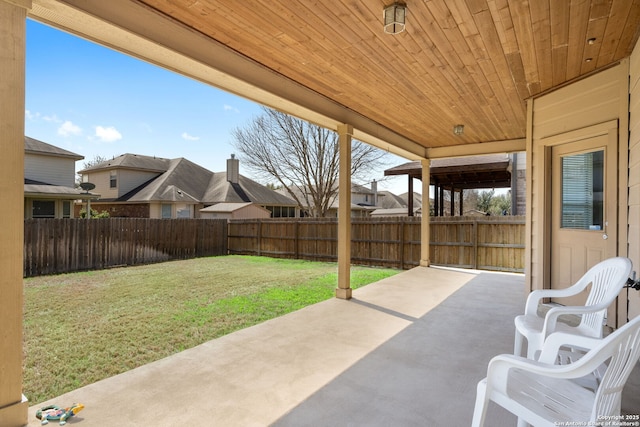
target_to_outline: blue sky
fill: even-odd
[[[31,20],[27,20],[25,135],[85,156],[85,160],[77,162],[77,170],[82,169],[84,162],[92,160],[97,156],[111,158],[126,153],[131,153],[169,158],[184,157],[214,172],[225,171],[226,160],[233,152],[231,132],[238,127],[242,127],[261,113],[259,104],[244,99],[58,30]],[[407,191],[406,177],[385,180],[377,187],[400,194]],[[395,157],[389,167],[406,162],[403,158]],[[375,178],[381,182],[384,178],[382,169]],[[251,177],[250,172],[241,168],[241,174]],[[414,182],[414,190],[420,192],[419,182]]]

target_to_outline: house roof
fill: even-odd
[[[373,190],[370,188],[362,185],[356,184],[352,184],[352,193],[356,193],[363,194],[371,195],[374,194]]]
[[[57,157],[62,157],[69,158],[75,161],[84,159],[84,156],[75,153],[35,139],[27,136],[24,136],[24,145],[25,153],[34,154],[39,154]]]
[[[118,162],[111,168],[126,164],[128,169],[137,169],[133,166],[138,163],[142,166],[140,170],[150,171],[154,170],[160,174],[141,186],[120,197],[117,201],[142,202],[156,201],[177,202],[183,202],[189,204],[196,204],[203,198],[213,174],[212,172],[184,158],[170,159],[156,159],[145,156],[127,154],[118,157],[129,157]],[[157,169],[165,164],[164,170]]]
[[[453,151],[468,154],[471,149],[485,153],[523,150],[526,131],[526,100],[610,66],[629,56],[640,35],[640,1],[579,1],[486,1],[453,0],[407,1],[406,30],[394,36],[383,31],[383,7],[390,3],[379,0],[285,1],[233,2],[233,7],[216,0],[189,1],[149,0],[117,2],[36,1],[28,16],[166,68],[334,130],[341,124],[352,124],[354,138],[412,159],[443,157]],[[453,135],[452,127],[464,123],[464,135]]]
[[[244,202],[253,202],[264,205],[298,206],[294,200],[280,193],[241,175],[239,176],[238,183],[232,183],[227,180],[226,172],[217,172],[214,175],[207,192],[203,198],[203,202],[212,204],[216,203],[227,202],[237,203]]]
[[[246,202],[242,203],[220,203],[200,209],[200,212],[230,213],[247,207],[253,205],[257,208],[265,211],[270,212],[268,210],[252,202]]]
[[[400,197],[391,192],[387,191],[378,191],[378,197],[377,206],[383,209],[387,209],[404,208],[406,211],[407,202]]]
[[[35,180],[25,179],[24,182],[24,193],[26,197],[35,197],[52,198],[72,200],[79,199],[86,199],[88,198],[95,199],[99,197],[99,195],[86,192],[79,189],[63,186],[49,184],[36,181]]]
[[[164,159],[127,153],[79,172],[80,173],[123,168],[157,172],[158,176],[151,179],[134,189],[116,199],[100,199],[101,202],[136,202],[140,203],[153,202],[181,202],[189,204],[205,204],[249,202],[265,205],[297,206],[293,200],[241,175],[237,184],[228,181],[226,172],[215,173],[184,158]]]
[[[154,172],[163,172],[169,169],[171,160],[153,156],[149,156],[127,153],[96,164],[77,172],[80,174],[88,172],[111,169],[127,169],[142,170]]]

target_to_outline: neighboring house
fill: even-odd
[[[184,158],[168,159],[132,154],[124,154],[113,159],[98,164],[78,172],[82,177],[82,181],[95,184],[95,192],[101,194],[101,198],[92,202],[92,208],[100,211],[107,210],[111,217],[175,218],[201,218],[201,209],[221,203],[234,204],[238,205],[252,203],[270,212],[272,217],[292,217],[297,215],[296,203],[289,198],[239,174],[239,161],[233,157],[227,160],[227,171],[214,173]]]
[[[85,192],[75,187],[75,162],[85,158],[80,155],[32,138],[25,136],[24,143],[24,219],[51,218],[74,218],[74,212],[72,208],[75,200],[99,197],[95,194]]]
[[[353,184],[351,188],[351,217],[371,217],[374,211],[382,209],[399,209],[404,208],[404,216],[407,216],[407,203],[408,193],[399,196],[387,191],[377,191],[377,182],[373,180],[370,188],[361,185]],[[337,217],[339,202],[338,192],[327,211],[327,217]],[[421,195],[414,192],[414,212],[419,211],[421,207]],[[293,190],[298,191],[301,202],[305,199],[298,189]],[[392,216],[398,216],[402,211],[394,211]],[[287,190],[279,189],[283,194]],[[378,212],[377,216],[382,216],[382,212]]]
[[[408,216],[408,193],[405,193],[399,196],[387,191],[382,191],[378,193],[378,207],[371,214],[372,217],[404,217]],[[413,193],[413,216],[420,216],[422,211],[422,196],[418,193]]]
[[[204,208],[200,209],[200,217],[204,219],[244,219],[267,218],[271,218],[271,212],[268,210],[252,202],[248,202],[244,203],[220,203]]]

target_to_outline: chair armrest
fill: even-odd
[[[546,313],[542,330],[543,335],[545,338],[555,331],[558,318],[562,315],[572,314],[579,315],[597,312],[605,309],[609,306],[605,303],[602,303],[589,306],[569,306],[553,307]]]
[[[602,343],[602,339],[593,338],[561,332],[556,332],[549,335],[544,342],[538,361],[542,363],[553,364],[556,362],[561,347],[565,346],[583,348],[581,349],[590,350]]]
[[[506,395],[509,370],[514,369],[521,369],[528,372],[546,377],[572,379],[584,377],[593,371],[602,361],[597,358],[591,357],[585,357],[572,364],[562,365],[549,364],[534,360],[527,359],[523,357],[506,354],[502,354],[494,357],[489,363],[487,375],[487,389],[495,389]]]
[[[585,287],[575,285],[568,288],[562,289],[541,289],[532,291],[528,296],[525,307],[525,315],[536,315],[537,313],[538,306],[541,300],[545,298],[561,298],[575,295],[581,292]]]

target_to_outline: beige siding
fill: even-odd
[[[159,203],[150,203],[149,208],[150,206],[149,214],[149,218],[160,219],[161,217],[161,204]]]
[[[635,48],[630,59],[630,120],[629,125],[630,129],[629,142],[629,166],[628,233],[628,256],[632,260],[635,272],[640,271],[640,42]],[[640,315],[640,292],[630,291],[629,296],[629,308],[628,319]]]
[[[253,204],[237,210],[233,212],[233,219],[241,219],[264,218],[270,218],[270,213],[268,210],[261,207]]]
[[[626,92],[626,79],[620,77],[623,65],[618,65],[533,100],[532,117],[529,131],[532,139],[530,161],[531,168],[527,188],[530,203],[529,210],[531,222],[530,271],[529,284],[532,289],[545,287],[545,275],[547,271],[548,241],[545,229],[547,225],[544,221],[548,216],[545,210],[549,208],[546,202],[545,183],[548,171],[545,167],[548,148],[544,144],[544,138],[619,119],[618,118],[627,111],[621,112],[622,94]]]
[[[49,184],[70,187],[75,187],[75,161],[72,159],[38,154],[26,153],[24,157],[25,178],[31,179]]]
[[[110,188],[111,170],[105,170],[86,173],[83,177],[83,181],[87,181],[96,185],[96,188],[91,192],[100,194],[102,199],[115,199],[124,195],[158,175],[158,173],[139,171],[116,169],[117,175],[117,188]]]
[[[83,175],[83,181],[92,183],[96,186],[92,193],[100,194],[100,199],[114,199],[118,197],[117,188],[110,188],[110,171],[97,171],[95,172],[91,172]]]
[[[620,84],[618,67],[614,67],[541,97],[534,101],[534,144],[542,138],[585,127],[591,125],[617,119],[619,115],[619,93]]]

